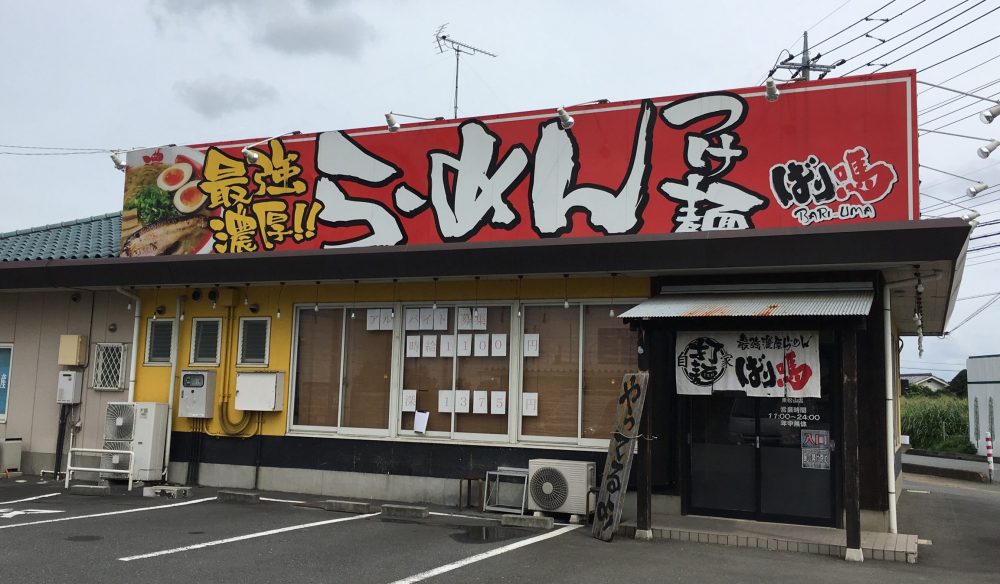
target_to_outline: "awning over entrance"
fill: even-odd
[[[624,319],[635,318],[751,317],[824,316],[868,316],[875,293],[870,289],[845,290],[720,292],[673,294],[654,297],[622,313],[620,317]]]

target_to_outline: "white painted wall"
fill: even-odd
[[[997,437],[997,430],[1000,430],[1000,355],[993,356],[977,356],[969,357],[967,361],[969,421],[969,437],[971,442],[976,445],[978,453],[982,455],[986,455],[985,440],[985,432],[991,432],[995,442]],[[990,417],[991,399],[992,401],[993,426],[991,428]]]

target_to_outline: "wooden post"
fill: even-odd
[[[651,528],[652,466],[652,420],[653,412],[652,401],[647,398],[650,403],[650,407],[645,407],[642,414],[639,429],[641,435],[638,446],[638,465],[636,478],[637,486],[637,524],[636,539],[651,539],[652,534]]]
[[[857,333],[853,330],[847,330],[843,332],[842,345],[843,395],[843,413],[844,433],[843,437],[845,494],[844,504],[846,517],[845,525],[846,537],[846,546],[845,559],[849,561],[863,561],[863,554],[861,549],[859,451]]]

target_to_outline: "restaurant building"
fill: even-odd
[[[128,347],[134,383],[121,400],[171,403],[168,481],[455,504],[460,480],[503,466],[526,467],[531,458],[604,462],[624,376],[639,369],[651,373],[634,479],[639,492],[640,529],[651,510],[822,525],[894,530],[899,463],[899,337],[942,333],[960,283],[970,225],[959,218],[919,220],[915,72],[910,71],[798,83],[770,102],[755,88],[413,124],[198,145],[128,152],[120,256],[0,263],[4,295],[41,290],[119,291],[117,300],[136,310],[135,342]],[[215,389],[200,413],[177,416],[202,382]]]

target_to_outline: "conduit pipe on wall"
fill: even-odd
[[[891,290],[914,286],[921,281],[926,282],[939,280],[943,275],[941,271],[933,271],[925,276],[888,283],[883,287],[883,317],[884,355],[885,363],[884,367],[886,404],[886,464],[889,522],[889,532],[896,535],[898,529],[897,518],[895,460],[895,377],[893,344],[892,340],[891,305],[890,294]]]
[[[164,461],[162,476],[164,482],[168,482],[173,420],[173,412],[174,396],[176,387],[177,367],[179,348],[179,329],[181,325],[180,317],[182,306],[182,302],[183,296],[179,295],[176,298],[175,310],[174,314],[175,322],[172,328],[171,349],[171,364],[168,399],[167,403],[168,407],[167,426],[165,442]]]
[[[114,290],[120,294],[129,298],[134,304],[134,321],[132,335],[132,343],[130,360],[129,375],[128,394],[127,401],[134,402],[136,375],[138,344],[141,320],[141,300],[139,296],[119,287]]]

